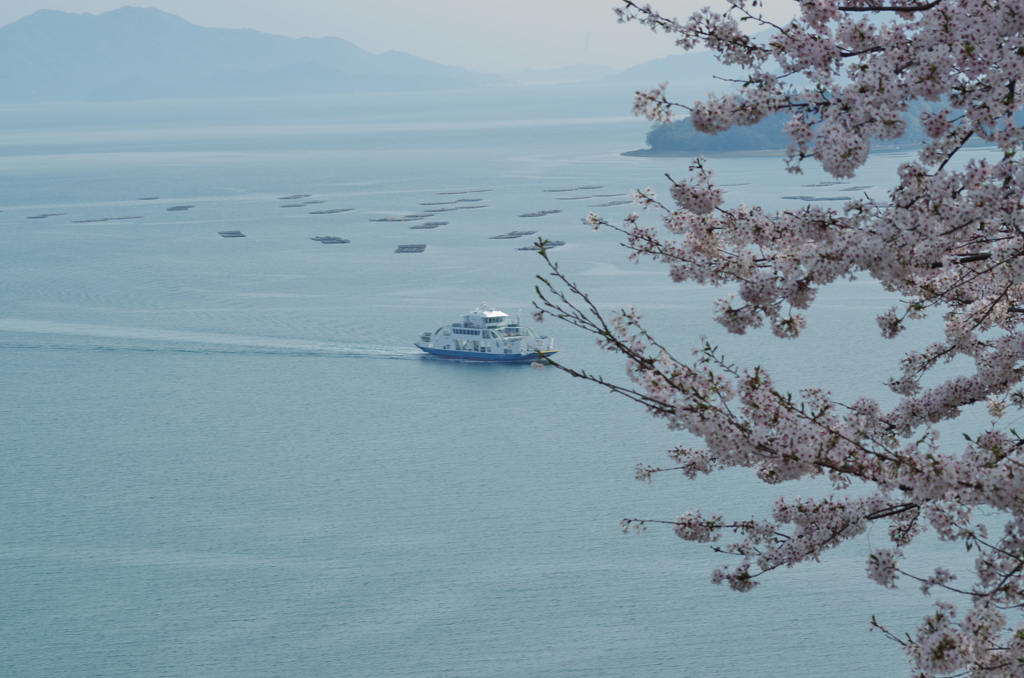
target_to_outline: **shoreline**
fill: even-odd
[[[725,151],[658,151],[648,148],[622,152],[619,156],[634,157],[671,158],[683,157],[692,158],[700,156],[709,157],[781,157],[786,155],[786,149],[756,149]],[[903,144],[872,148],[870,153],[906,153],[913,152],[919,149],[921,145],[916,144]],[[964,146],[971,148],[979,148],[993,145],[992,144],[981,142],[968,143]]]

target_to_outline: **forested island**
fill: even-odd
[[[789,138],[782,129],[789,116],[785,114],[776,114],[754,125],[746,127],[734,127],[715,135],[711,135],[699,132],[694,128],[689,117],[667,123],[656,123],[646,135],[646,142],[649,148],[625,152],[626,156],[654,156],[783,150],[789,145]]]
[[[688,117],[668,123],[656,123],[646,135],[647,148],[624,152],[625,156],[681,156],[701,154],[771,152],[785,150],[791,141],[783,130],[785,123],[791,117],[791,113],[780,113],[768,117],[755,125],[731,128],[718,134],[712,135],[696,131]],[[876,143],[875,148],[894,148],[918,145],[923,137],[919,116],[923,106],[919,104],[912,105],[906,120],[907,132],[897,140]]]

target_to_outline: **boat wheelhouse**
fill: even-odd
[[[488,308],[486,305],[462,316],[464,321],[441,327],[433,332],[424,332],[415,345],[425,352],[442,358],[494,362],[532,362],[557,352],[553,347],[553,338],[538,335],[531,329],[522,325],[518,319],[513,320],[508,314]]]

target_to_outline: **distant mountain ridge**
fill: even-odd
[[[736,65],[726,66],[720,63],[711,51],[674,54],[644,62],[615,74],[607,75],[604,80],[610,82],[621,82],[648,87],[652,87],[662,81],[675,82],[688,82],[707,81],[710,89],[719,90],[730,88],[733,84],[722,79],[744,79],[744,70]]]
[[[501,83],[503,79],[432,62],[398,51],[375,55],[339,38],[291,38],[245,29],[203,28],[155,8],[125,7],[98,15],[41,10],[0,28],[0,103],[85,100],[90,101],[251,96],[280,96],[334,94],[358,91],[409,91],[471,88]]]

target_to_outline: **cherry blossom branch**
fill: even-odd
[[[637,96],[636,112],[663,123],[682,107],[698,132],[713,134],[787,112],[787,170],[800,173],[803,161],[815,161],[834,178],[851,178],[867,161],[873,143],[900,139],[916,115],[925,134],[916,158],[900,164],[888,202],[855,198],[836,210],[812,206],[772,213],[747,205],[727,206],[707,161],[696,159],[683,180],[670,179],[670,202],[659,201],[651,189],[635,193],[636,202],[661,220],[650,225],[634,213],[619,225],[589,214],[588,225],[618,230],[631,259],[650,258],[666,265],[673,281],[730,286],[737,292],[716,302],[715,320],[737,335],[766,326],[779,338],[798,338],[820,288],[865,274],[903,301],[877,318],[883,337],[893,338],[910,322],[937,312],[944,326],[935,341],[905,355],[888,386],[900,399],[888,410],[871,397],[840,404],[825,388],[806,388],[795,394],[778,389],[765,369],[731,364],[707,340],[683,363],[651,336],[635,308],[603,317],[594,303],[556,268],[539,286],[538,316],[554,316],[593,333],[600,347],[624,357],[631,386],[622,387],[568,366],[555,366],[641,403],[673,430],[687,431],[701,446],[672,448],[672,467],[637,466],[639,480],[673,469],[690,478],[731,467],[749,468],[765,484],[826,475],[835,493],[821,498],[778,499],[767,516],[738,522],[692,512],[668,522],[680,538],[712,545],[733,564],[713,571],[711,580],[745,592],[768,571],[811,560],[864,532],[868,524],[887,524],[889,545],[870,551],[867,576],[887,588],[902,576],[965,601],[964,611],[941,599],[913,634],[900,638],[872,619],[872,625],[903,646],[918,676],[1018,677],[1024,673],[1024,446],[1021,437],[998,423],[1008,410],[1024,412],[1024,159],[1024,130],[1017,127],[1018,84],[1024,77],[1024,12],[1014,3],[973,0],[910,1],[820,0],[799,3],[799,16],[780,27],[755,14],[757,0],[731,0],[725,13],[701,10],[682,22],[626,0],[618,16],[673,35],[684,50],[702,46],[748,73],[740,88],[684,106],[667,100],[664,84]],[[939,568],[930,576],[910,575],[903,552],[925,530],[976,553],[968,586],[952,586],[955,574]],[[984,400],[993,422],[961,442],[941,442],[935,425]],[[1001,151],[1001,159],[969,158],[969,142],[986,142]],[[740,19],[772,29],[767,39],[753,39],[741,30]],[[1003,522],[997,537],[988,538],[989,525]],[[811,81],[805,88],[792,85],[797,75]],[[731,530],[731,543],[718,541]]]

